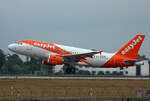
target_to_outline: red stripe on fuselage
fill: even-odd
[[[71,55],[72,53],[71,52],[67,52],[67,51],[51,43],[44,42],[31,40],[19,40],[21,41],[16,41],[18,42],[25,43],[33,46],[38,47],[51,52],[61,55]],[[80,59],[80,62],[83,62],[89,65],[91,64],[89,63],[86,61],[84,60],[86,59]]]

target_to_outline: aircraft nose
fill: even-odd
[[[10,44],[9,46],[8,44],[8,49],[12,51],[15,51],[15,47],[16,48],[14,44]]]

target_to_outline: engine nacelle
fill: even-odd
[[[59,65],[63,64],[63,57],[58,56],[54,55],[51,55],[50,54],[49,59],[45,59],[44,62],[44,64],[49,65]]]

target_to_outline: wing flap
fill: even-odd
[[[81,59],[86,60],[87,57],[92,58],[93,58],[93,55],[103,52],[101,51],[94,51],[93,52],[85,53],[77,54],[65,55],[60,55],[65,58],[64,59],[68,60],[66,61],[79,62]]]

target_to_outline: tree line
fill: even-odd
[[[13,55],[7,54],[5,54],[3,50],[0,49],[0,74],[34,74],[35,71],[40,71],[41,69],[42,68],[46,70],[51,70],[52,67],[50,66],[42,65],[42,60],[40,59],[32,58],[28,61],[24,61],[16,54],[11,54]]]

